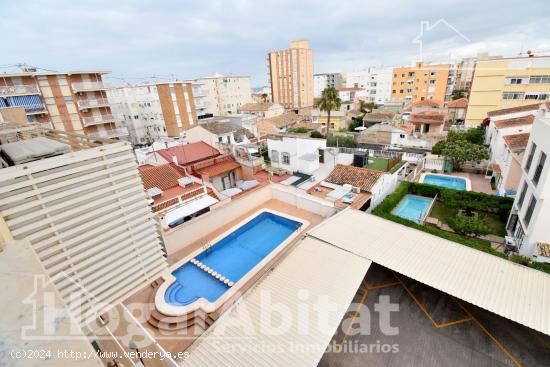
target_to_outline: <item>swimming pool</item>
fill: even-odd
[[[451,189],[460,190],[470,190],[470,180],[466,178],[447,175],[437,174],[423,174],[420,182],[424,183],[443,187]]]
[[[407,194],[402,200],[396,208],[394,209],[393,214],[403,218],[411,220],[417,223],[421,222],[427,214],[427,211],[433,199],[433,198],[422,197],[420,196]]]
[[[156,306],[160,311],[169,315],[186,313],[196,309],[197,304],[215,304],[237,291],[242,285],[262,268],[263,264],[271,259],[298,234],[298,230],[308,222],[296,218],[287,216],[273,211],[263,210],[245,220],[226,233],[214,240],[212,245],[205,248],[187,258],[174,269],[165,279],[172,280],[162,284],[155,298]]]

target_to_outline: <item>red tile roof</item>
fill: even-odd
[[[178,186],[178,179],[184,176],[175,168],[173,164],[170,163],[157,166],[147,165],[143,165],[138,167],[145,189],[149,189],[153,187],[157,187],[163,190],[176,186]]]
[[[217,149],[202,141],[194,143],[181,145],[157,151],[163,158],[169,162],[172,162],[172,157],[174,154],[177,158],[178,165],[187,165],[222,155]]]
[[[448,108],[467,108],[469,102],[467,98],[460,98],[458,99],[449,101],[447,105]]]
[[[442,105],[442,102],[438,100],[432,99],[433,100],[427,99],[411,103],[413,107],[423,107],[434,106],[438,107]]]
[[[425,112],[414,113],[410,115],[409,122],[415,124],[443,124],[446,118],[446,114],[434,111],[423,111]]]
[[[539,109],[540,105],[540,103],[535,103],[537,104],[533,104],[522,106],[514,107],[502,109],[490,111],[486,114],[489,116],[496,116],[519,112],[534,111]]]
[[[496,163],[494,163],[493,166],[493,171],[496,173],[500,173],[502,172],[501,169],[500,165]]]
[[[212,161],[213,164],[194,170],[200,175],[206,175],[209,177],[214,177],[231,171],[241,166],[232,158],[226,157],[219,160]]]
[[[412,134],[413,133],[415,128],[413,124],[396,124],[395,127],[399,129],[403,130],[410,134]]]
[[[532,124],[534,120],[534,116],[533,115],[530,115],[526,116],[514,118],[495,121],[494,124],[495,128],[498,129],[506,128],[511,127],[527,125],[531,125]]]
[[[530,134],[531,133],[521,133],[519,134],[515,134],[503,136],[503,138],[506,144],[512,152],[517,152],[525,150],[527,146]]]
[[[349,184],[355,187],[359,187],[361,190],[370,192],[376,183],[384,174],[383,172],[341,164],[337,164],[325,181],[340,185]]]

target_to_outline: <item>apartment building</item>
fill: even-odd
[[[272,93],[272,102],[281,104],[287,109],[292,109],[297,110],[304,107],[309,107],[313,106],[313,54],[307,40],[298,40],[290,42],[290,48],[283,50],[270,52],[267,57],[269,73],[269,77]]]
[[[37,125],[15,125],[3,124],[0,128],[0,154],[4,168],[0,169],[0,212],[2,216],[0,223],[3,241],[28,241],[53,285],[78,325],[84,327],[122,300],[131,292],[152,282],[167,266],[165,250],[160,238],[158,223],[154,220],[139,174],[130,143],[103,139],[89,138],[57,130],[45,129]]]
[[[33,69],[26,69],[22,72],[0,74],[0,108],[20,106],[24,108],[28,121],[41,123],[48,127],[63,131],[81,133],[94,137],[115,138],[127,138],[128,130],[118,124],[112,113],[111,108],[106,92],[107,88],[103,83],[102,76],[108,73],[104,71],[45,72],[38,72]]]
[[[373,102],[380,106],[391,100],[392,90],[392,84],[393,68],[378,68],[370,67],[364,70],[346,73],[346,87],[351,88],[361,88],[366,90],[365,96],[366,102]]]
[[[313,74],[313,96],[316,98],[320,98],[324,89],[328,87],[332,87],[338,89],[342,87],[344,83],[344,79],[342,74],[338,73],[325,73],[321,74]]]
[[[201,93],[198,97],[204,97],[204,112],[207,114],[222,116],[235,113],[239,110],[242,105],[253,102],[250,76],[225,76],[216,72],[213,76],[200,78],[194,80],[194,84],[200,85],[201,89]]]
[[[454,84],[454,89],[459,90],[470,91],[474,74],[475,66],[478,61],[484,61],[497,59],[501,59],[503,56],[491,56],[487,53],[479,53],[474,57],[464,58],[456,64],[456,78]]]
[[[540,261],[550,262],[549,252],[550,248],[550,232],[547,225],[550,221],[550,166],[548,160],[550,150],[550,103],[543,104],[535,117],[528,143],[523,159],[521,169],[522,171],[518,194],[516,195],[511,214],[507,224],[507,230],[510,237],[506,240],[519,250],[520,255],[531,257],[535,260]]]
[[[405,101],[416,102],[424,100],[432,100],[436,101],[442,106],[447,97],[450,93],[453,83],[450,64],[426,64],[422,62],[417,62],[414,66],[393,68],[392,89],[391,99],[395,101]]]
[[[123,86],[112,87],[107,91],[113,112],[128,129],[132,143],[136,145],[145,144],[150,144],[155,141],[171,138],[177,139],[183,136],[192,126],[196,125],[199,118],[207,116],[207,108],[206,95],[202,85],[189,82],[179,82],[175,81],[167,83],[153,83],[127,84]]]
[[[550,56],[536,56],[532,55],[525,57],[504,58],[477,62],[471,88],[468,110],[466,116],[466,125],[475,126],[483,122],[489,111],[500,109],[518,107],[548,100],[550,96]]]

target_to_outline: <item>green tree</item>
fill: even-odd
[[[436,143],[432,148],[432,154],[439,155],[441,155],[446,143],[446,141],[444,140]]]
[[[463,139],[450,140],[448,139],[441,153],[446,158],[451,161],[454,169],[459,171],[464,163],[467,162],[480,161],[484,159],[488,159],[489,155],[487,150],[484,146],[475,144]]]
[[[452,218],[448,218],[448,223],[451,228],[457,233],[468,236],[473,236],[477,237],[481,235],[485,235],[490,232],[489,228],[484,222],[484,221],[475,216],[468,216],[464,214],[459,214]]]
[[[342,135],[332,135],[327,137],[327,146],[332,147],[342,147],[355,148],[359,145],[358,144],[357,140],[352,136]]]
[[[261,96],[263,103],[267,103],[268,99],[268,95],[267,93],[263,93]]]
[[[338,91],[333,87],[328,87],[323,90],[321,98],[319,102],[319,107],[321,111],[327,112],[327,116],[326,135],[327,137],[329,134],[329,129],[330,125],[331,111],[339,109],[341,105],[341,100],[338,95]]]
[[[453,90],[451,97],[452,100],[455,100],[466,97],[468,92],[467,90],[463,89],[456,89],[458,90]]]
[[[310,133],[310,137],[313,138],[324,138],[324,136],[318,131],[313,131]]]

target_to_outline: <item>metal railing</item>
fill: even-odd
[[[110,115],[92,116],[88,117],[84,117],[83,120],[85,126],[100,124],[112,122],[114,122],[116,119],[113,115],[109,114]]]
[[[74,91],[84,91],[89,90],[89,91],[106,89],[106,88],[102,82],[79,82],[75,83],[72,83],[72,87]]]
[[[101,99],[97,99],[79,100],[77,103],[79,108],[83,109],[92,108],[96,107],[109,106],[109,102],[108,99],[104,98],[99,98]]]
[[[25,85],[21,86],[0,86],[0,96],[4,97],[6,96],[27,95],[36,94],[40,94],[38,86],[34,85]]]
[[[128,130],[125,126],[121,128],[117,128],[117,129],[101,131],[94,133],[89,134],[90,137],[95,138],[116,138],[129,135]]]

